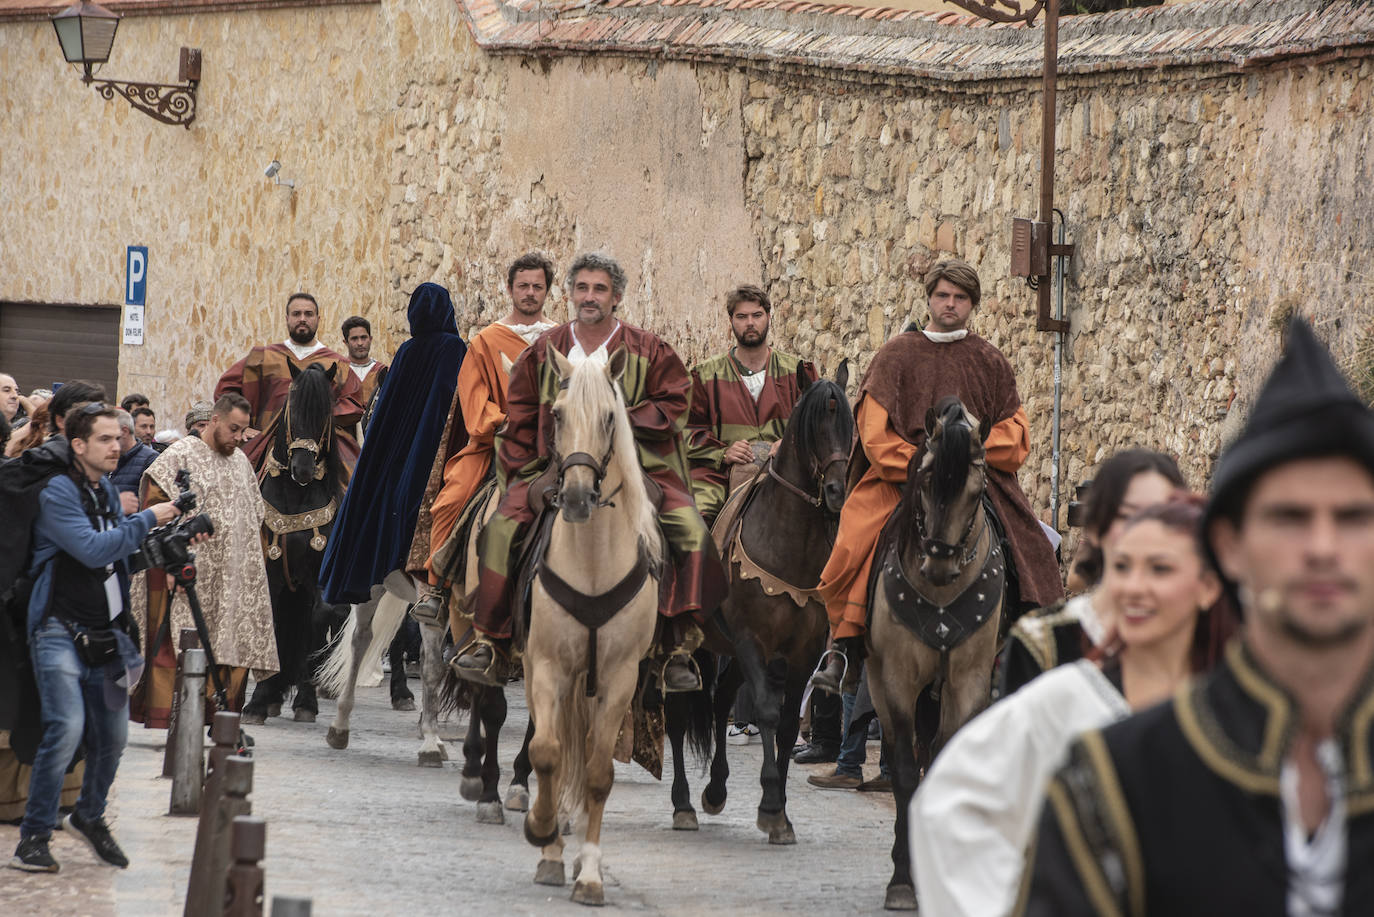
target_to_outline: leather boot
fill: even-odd
[[[410,614],[415,621],[423,625],[448,625],[448,602],[450,591],[448,587],[441,585],[435,585],[429,587],[424,596],[411,607]]]
[[[508,654],[494,639],[479,637],[452,660],[451,665],[455,674],[462,679],[487,686],[500,687],[505,686],[508,669]]]
[[[863,637],[859,636],[835,639],[828,655],[826,667],[812,677],[813,688],[832,694],[841,694],[845,682],[857,677],[858,667],[862,654]]]
[[[699,691],[703,687],[701,678],[687,653],[679,653],[670,656],[664,667],[661,678],[661,687],[663,694]]]

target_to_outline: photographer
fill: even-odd
[[[105,479],[120,458],[120,429],[115,410],[95,401],[65,411],[65,432],[71,453],[68,473],[53,475],[41,492],[33,534],[32,588],[26,624],[42,710],[42,738],[34,762],[20,842],[10,865],[21,870],[55,872],[59,867],[47,848],[57,817],[63,774],[84,736],[87,765],[79,800],[64,824],[73,834],[86,840],[103,861],[122,868],[129,864],[104,823],[105,802],[125,744],[127,729],[127,679],[141,670],[142,661],[129,634],[132,625],[126,612],[128,579],[124,561],[154,526],[172,520],[180,511],[169,503],[125,518],[116,491]]]

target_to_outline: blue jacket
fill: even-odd
[[[124,605],[128,608],[128,573],[122,561],[137,549],[156,522],[153,510],[144,510],[130,517],[123,516],[116,488],[107,484],[105,492],[117,523],[115,528],[97,532],[83,507],[80,489],[66,473],[53,476],[39,496],[39,512],[34,527],[34,552],[30,575],[35,578],[28,608],[27,629],[31,638],[48,606],[52,588],[53,561],[59,551],[64,551],[81,564],[94,568],[116,563]]]
[[[147,468],[159,455],[157,451],[138,441],[133,448],[122,455],[116,468],[109,476],[109,480],[119,492],[137,494],[139,489],[142,475]]]

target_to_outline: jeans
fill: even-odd
[[[862,777],[862,766],[866,759],[866,744],[868,735],[867,718],[860,724],[853,724],[853,713],[857,698],[857,692],[842,694],[843,718],[843,740],[837,760],[836,774],[858,777]],[[890,777],[886,752],[884,748],[880,754],[880,774],[884,777]]]
[[[127,738],[128,708],[127,695],[118,710],[110,710],[105,699],[105,670],[90,670],[79,658],[70,632],[59,622],[50,618],[39,625],[32,639],[30,649],[42,710],[42,738],[35,755],[26,808],[21,826],[21,838],[49,837],[56,824],[64,774],[84,736],[86,747],[86,771],[75,810],[83,820],[101,819]]]

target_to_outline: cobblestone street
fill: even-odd
[[[443,913],[479,907],[492,914],[586,913],[567,899],[571,889],[553,889],[531,882],[539,853],[522,839],[520,814],[508,812],[505,826],[477,825],[474,805],[459,798],[460,725],[455,719],[441,724],[451,759],[440,770],[416,767],[416,716],[391,711],[384,688],[359,689],[349,749],[335,752],[323,741],[334,705],[326,700],[316,725],[277,718],[250,730],[256,744],[253,811],[267,819],[266,912],[274,895],[312,898],[315,915],[376,915]],[[789,778],[789,811],[799,839],[794,847],[771,847],[754,825],[761,749],[757,744],[731,748],[730,800],[720,817],[701,814],[698,799],[706,778],[692,769],[692,788],[702,828],[696,833],[672,831],[668,768],[661,784],[636,765],[618,765],[603,829],[608,907],[651,913],[688,914],[715,912],[778,914],[812,909],[825,914],[880,912],[890,865],[892,803],[890,795],[821,790],[806,785],[807,773],[829,771],[830,765],[793,766]],[[32,875],[0,868],[0,900],[7,915],[150,917],[181,914],[197,820],[166,816],[171,781],[159,778],[165,732],[133,726],[109,811],[113,832],[133,862],[126,872],[99,866],[86,845],[57,831],[51,847],[63,870],[55,875]],[[501,750],[503,793],[527,718],[517,684]],[[0,826],[6,861],[18,840],[17,826]],[[576,851],[575,840],[564,853],[570,870]],[[877,742],[870,743],[870,761],[876,762]]]

